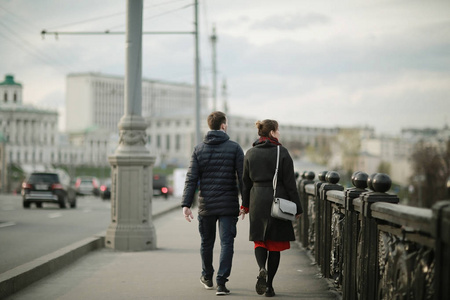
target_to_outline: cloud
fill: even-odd
[[[259,21],[255,21],[250,27],[251,29],[260,30],[272,29],[276,30],[289,31],[294,31],[298,29],[305,29],[313,26],[320,25],[325,25],[331,23],[331,18],[323,14],[311,12],[312,13],[303,14],[299,13],[293,14],[273,15]]]

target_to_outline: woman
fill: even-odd
[[[282,198],[289,199],[297,204],[297,219],[303,211],[299,199],[292,159],[287,150],[279,142],[280,133],[278,127],[278,122],[274,120],[256,121],[259,138],[247,152],[244,159],[243,188],[241,214],[249,213],[250,225],[249,239],[254,242],[255,257],[259,268],[256,286],[256,292],[261,295],[265,293],[267,297],[274,297],[273,281],[280,262],[280,252],[290,248],[290,241],[294,241],[295,237],[292,222],[271,218],[271,208],[273,197],[273,187],[272,182],[276,167],[277,153],[277,145],[280,149],[278,180],[276,196]]]

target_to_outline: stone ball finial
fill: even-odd
[[[307,171],[306,173],[305,171],[305,178],[309,180],[314,180],[315,176],[315,173],[311,171]]]
[[[370,175],[369,174],[367,181],[367,185],[369,189],[374,190],[374,188],[372,184],[373,184],[373,181],[374,177],[379,173],[374,173]]]
[[[388,191],[391,188],[392,182],[390,178],[387,174],[381,173],[379,173],[375,175],[372,181],[373,190],[377,192],[384,193]]]
[[[357,172],[354,177],[354,179],[352,175],[352,182],[355,187],[361,189],[366,189],[368,186],[368,179],[369,175],[367,173],[363,172]]]
[[[319,180],[322,182],[326,182],[326,178],[325,177],[328,171],[323,171],[319,173],[318,176]]]
[[[328,172],[327,172],[325,177],[326,181],[333,184],[337,184],[339,182],[340,178],[340,176],[338,172],[334,171],[330,171]]]

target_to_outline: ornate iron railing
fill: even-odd
[[[298,239],[304,248],[310,251],[319,267],[322,276],[329,279],[342,294],[343,299],[446,299],[450,293],[450,201],[440,201],[430,209],[417,208],[399,204],[398,196],[388,193],[392,183],[388,175],[380,173],[368,176],[365,172],[355,172],[352,177],[353,188],[344,189],[339,183],[340,177],[338,173],[333,171],[319,173],[319,180],[314,180],[315,174],[311,172],[305,172],[298,184],[300,198],[305,214],[296,224]]]

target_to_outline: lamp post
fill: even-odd
[[[147,138],[146,133],[147,124],[142,114],[142,20],[143,0],[127,0],[126,60],[124,116],[119,120],[119,145],[114,154],[108,157],[111,168],[112,185],[111,190],[111,222],[107,230],[105,241],[106,247],[124,251],[139,251],[156,249],[156,233],[152,222],[151,205],[152,189],[151,185],[152,175],[152,169],[155,159],[145,146]]]

